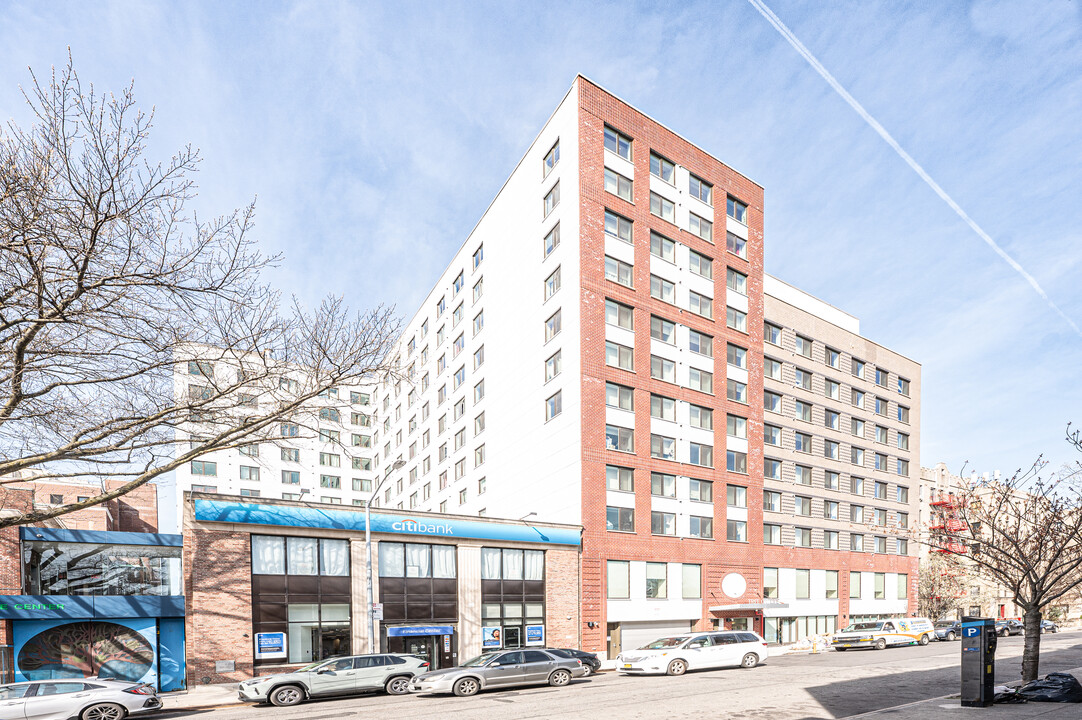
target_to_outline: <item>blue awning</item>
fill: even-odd
[[[454,632],[453,626],[438,626],[427,625],[423,626],[410,626],[388,627],[387,632],[389,637],[408,636],[450,635]]]

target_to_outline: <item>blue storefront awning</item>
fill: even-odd
[[[181,596],[83,596],[61,595],[0,595],[0,618],[19,620],[123,618],[147,617],[152,618],[177,617],[183,618],[185,614],[185,598]]]
[[[453,626],[445,625],[425,625],[423,626],[410,626],[388,627],[387,632],[389,637],[410,636],[447,635],[451,635],[455,632]]]

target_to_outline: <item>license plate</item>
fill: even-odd
[[[843,644],[842,643],[842,647],[851,647],[854,645],[847,643]]]
[[[632,664],[628,663],[627,663],[622,666],[626,669],[630,669],[632,666]]]

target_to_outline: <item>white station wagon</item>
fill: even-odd
[[[767,642],[753,631],[719,631],[691,633],[659,639],[641,648],[620,653],[616,660],[616,669],[621,672],[629,673],[681,675],[690,669],[726,667],[754,667],[768,658]]]

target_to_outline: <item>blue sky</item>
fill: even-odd
[[[938,198],[747,2],[730,0],[698,3],[146,3],[0,3],[0,117],[28,121],[17,86],[28,81],[27,65],[43,76],[71,50],[81,75],[103,89],[119,89],[135,78],[137,98],[158,113],[151,152],[163,156],[190,141],[204,156],[197,207],[205,214],[223,212],[258,197],[256,232],[267,251],[286,255],[272,282],[310,303],[329,291],[344,294],[354,307],[394,302],[406,316],[414,311],[579,71],[766,187],[766,270],[861,318],[864,335],[923,363],[922,462],[1009,472],[1043,453],[1055,464],[1076,458],[1061,439],[1068,420],[1082,425],[1082,340]],[[769,2],[767,3],[825,66],[973,218],[1037,280],[1068,316],[1082,325],[1082,123],[1082,51],[1079,2]]]

